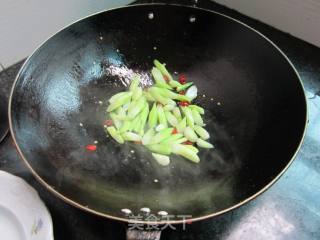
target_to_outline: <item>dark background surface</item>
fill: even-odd
[[[309,107],[309,121],[306,136],[302,147],[295,160],[286,173],[268,191],[249,203],[231,212],[215,218],[187,225],[185,232],[180,226],[177,230],[166,229],[163,233],[162,239],[297,239],[320,239],[320,159],[319,144],[320,122],[316,120],[320,117],[320,49],[256,21],[209,1],[199,1],[197,6],[206,8],[224,13],[246,23],[264,34],[277,44],[287,55],[296,67],[304,84]],[[66,204],[44,189],[34,178],[19,158],[13,145],[11,137],[7,136],[0,146],[0,169],[22,177],[37,189],[52,215],[55,239],[59,240],[64,239],[125,239],[125,225],[121,223],[94,216]],[[0,91],[1,97],[8,97],[10,88],[15,76],[23,61],[0,73],[0,79],[1,87]],[[167,1],[189,4],[191,1]],[[140,3],[149,1],[137,1]]]

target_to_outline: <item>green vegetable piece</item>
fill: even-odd
[[[114,95],[108,100],[110,104],[111,103],[115,101],[124,95],[125,95],[129,92],[120,92]]]
[[[174,99],[180,101],[192,102],[191,101],[191,99],[185,95],[177,94],[176,94]]]
[[[126,112],[122,112],[125,110],[120,110],[118,109],[122,109],[124,108],[120,107],[114,112],[112,112],[111,111],[110,116],[114,121],[116,119],[121,121],[125,120],[129,119],[128,118],[125,113]]]
[[[171,105],[176,106],[176,102],[174,100],[170,99],[168,99],[167,104],[167,105]]]
[[[124,117],[122,118],[126,117],[126,111],[123,106],[118,108],[117,108],[116,112],[119,117]]]
[[[177,88],[182,86],[183,85],[178,82],[179,81],[172,80],[170,82],[169,80],[169,85],[174,88]]]
[[[121,128],[122,124],[121,120],[118,119],[116,114],[114,113],[110,113],[110,116],[113,122],[113,123],[118,130]]]
[[[172,149],[171,145],[167,144],[153,144],[151,145],[146,145],[146,146],[150,151],[161,154],[166,155],[170,155],[172,151]]]
[[[157,92],[163,96],[168,98],[177,100],[182,101],[186,101],[190,102],[191,100],[190,98],[184,95],[178,94],[170,90],[162,88],[154,87],[151,88],[156,88]]]
[[[122,144],[124,143],[124,139],[122,137],[117,131],[115,127],[111,126],[112,127],[107,127],[107,131],[113,139],[117,141],[118,143]]]
[[[190,82],[183,84],[180,86],[179,86],[176,88],[177,92],[183,91],[184,90],[188,88],[192,85],[193,85],[193,82]]]
[[[139,75],[135,75],[132,80],[130,85],[129,90],[132,92],[136,91],[135,90],[138,86],[140,82],[140,78]]]
[[[173,81],[173,79],[171,75],[168,71],[165,66],[165,64],[162,64],[157,60],[155,58],[154,63],[154,64],[158,70],[161,70],[159,71],[163,74],[162,75],[168,76],[166,77],[170,80],[168,81]]]
[[[158,88],[152,87],[148,90],[151,95],[156,101],[162,103],[160,104],[166,105],[168,102],[168,98],[164,97],[157,89],[160,89]]]
[[[142,144],[144,145],[146,145],[150,144],[150,143],[154,137],[155,133],[154,129],[152,128],[151,128],[143,135],[142,140]]]
[[[199,151],[197,148],[192,145],[186,145],[184,146],[188,148],[197,154]]]
[[[185,106],[186,107],[181,107],[181,109],[183,112],[187,120],[188,127],[189,125],[192,129],[194,126],[194,120],[192,114],[192,113],[189,107]]]
[[[167,89],[156,87],[151,87],[153,88],[160,94],[165,97],[173,99],[174,99],[180,94],[175,93],[172,91]]]
[[[127,103],[130,102],[130,101],[132,94],[131,92],[126,92],[126,94],[124,94],[116,98],[116,100],[115,100],[108,106],[107,111],[108,112],[110,112]]]
[[[179,107],[174,107],[173,112],[174,116],[179,120],[177,121],[181,121],[182,118],[181,113],[179,109]]]
[[[153,98],[151,94],[147,91],[143,91],[143,95],[146,97],[147,101],[151,102],[155,102],[156,100],[157,99]]]
[[[142,111],[140,115],[141,122],[140,123],[140,127],[138,131],[141,136],[145,135],[144,134],[144,130],[146,123],[149,113],[149,107],[148,103],[145,103],[145,106]]]
[[[154,67],[153,67],[151,71],[152,74],[157,86],[162,87],[160,88],[172,89],[172,87],[166,83],[166,82],[160,70]]]
[[[157,105],[157,110],[159,123],[165,126],[166,127],[168,126],[166,117],[162,106],[161,105]]]
[[[137,87],[133,92],[132,98],[134,101],[139,99],[142,95],[142,88],[141,87]]]
[[[179,133],[183,133],[185,128],[186,128],[187,122],[186,117],[184,117],[176,126],[176,128]]]
[[[155,144],[160,143],[164,140],[171,136],[172,134],[172,132],[173,128],[166,128],[166,129],[159,131],[161,132],[156,133],[153,139],[152,139],[150,144]]]
[[[198,126],[203,126],[203,120],[199,112],[193,109],[191,110],[192,114],[195,124],[200,125]]]
[[[126,112],[129,108],[130,104],[130,102],[127,103],[122,106],[122,107]]]
[[[204,140],[205,140],[209,139],[210,135],[209,134],[203,127],[195,125],[194,128],[195,132]]]
[[[149,104],[146,102],[144,107],[141,113],[141,119],[143,126],[144,127],[148,118],[149,112]]]
[[[210,143],[200,138],[198,138],[197,142],[196,142],[199,147],[206,148],[213,148],[214,146]]]
[[[183,134],[177,133],[179,134],[174,134],[164,140],[163,143],[171,143],[176,141],[182,138],[183,136]]]
[[[139,135],[142,137],[144,134],[144,128],[142,126],[139,131]],[[144,123],[141,123],[141,127],[143,124]]]
[[[168,156],[160,154],[152,153],[152,155],[154,158],[160,165],[165,166],[169,165],[170,163],[170,158]]]
[[[154,128],[157,124],[158,119],[157,108],[156,103],[154,103],[149,115],[148,124],[150,128]]]
[[[132,103],[128,110],[128,116],[131,120],[132,119],[136,116],[138,115],[145,105],[146,101],[145,98],[140,98],[138,101],[134,102],[132,102]]]
[[[198,137],[194,131],[193,129],[188,126],[188,128],[187,126],[184,130],[184,135],[188,140],[192,142],[196,142],[198,138]]]
[[[165,129],[167,127],[162,124],[160,124],[156,126],[155,130],[158,132],[160,132],[160,131]]]
[[[135,133],[131,132],[124,132],[126,133],[122,133],[122,136],[125,141],[141,141],[141,136]]]
[[[163,107],[164,111],[172,111],[175,107],[175,105],[168,104]]]
[[[173,142],[175,144],[179,144],[187,142],[188,140],[188,139],[184,137],[179,139],[178,139]]]
[[[173,153],[180,155],[196,163],[200,162],[200,160],[197,154],[192,150],[184,145],[180,144],[175,144],[172,148]]]
[[[176,117],[170,112],[169,111],[165,111],[165,114],[166,118],[170,125],[175,127],[178,123],[178,121]]]
[[[129,120],[127,120],[123,122],[123,124],[119,130],[120,133],[123,133],[131,129],[132,128],[131,123],[133,123]]]
[[[141,128],[141,117],[139,114],[132,122],[133,130],[134,132],[139,133]]]
[[[189,105],[190,108],[197,111],[202,115],[204,114],[204,109],[202,107],[195,105]]]
[[[163,75],[167,76],[169,80],[169,85],[174,88],[181,86],[183,84],[181,84],[177,81],[173,80],[172,76],[171,75],[168,71],[165,66],[165,64],[161,64],[158,60],[154,60],[154,65],[155,65],[157,69],[159,69],[162,74]]]

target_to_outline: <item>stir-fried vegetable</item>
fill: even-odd
[[[140,86],[140,78],[138,75],[134,76],[130,84],[128,91],[118,93],[112,96],[109,100],[109,105],[107,109],[106,132],[116,141],[121,144],[127,141],[141,144],[151,152],[154,159],[162,166],[167,166],[170,162],[170,154],[174,154],[179,155],[193,162],[197,163],[201,160],[198,155],[199,151],[197,147],[206,148],[213,148],[213,145],[207,141],[211,137],[205,127],[203,117],[205,110],[201,107],[191,103],[197,96],[198,89],[193,82],[186,82],[186,75],[180,75],[178,82],[174,79],[167,69],[165,64],[160,63],[158,60],[154,60],[154,66],[151,71],[155,84],[147,89]]]

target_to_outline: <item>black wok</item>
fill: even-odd
[[[11,132],[20,155],[40,182],[59,197],[76,206],[96,214],[121,221],[129,221],[120,209],[130,209],[134,215],[142,214],[140,208],[147,207],[156,217],[159,211],[166,211],[171,217],[162,220],[174,223],[183,223],[181,215],[186,215],[193,220],[200,220],[226,212],[252,199],[268,188],[287,168],[295,156],[304,136],[306,124],[306,102],[302,84],[296,71],[286,56],[270,41],[252,28],[219,13],[188,7],[173,5],[156,4],[125,7],[96,14],[72,24],[56,34],[39,47],[26,62],[17,77],[11,94],[9,115]],[[150,83],[149,71],[155,58],[166,63],[171,72],[184,73],[189,81],[195,82],[200,92],[197,103],[206,109],[205,121],[216,149],[200,153],[201,162],[197,164],[173,157],[171,165],[164,167],[159,166],[141,146],[131,144],[119,145],[106,136],[103,129],[108,98],[127,87],[134,73],[141,73],[144,86]],[[87,151],[85,145],[98,141],[96,152]]]

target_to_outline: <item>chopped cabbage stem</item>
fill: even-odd
[[[135,75],[132,79],[127,91],[117,93],[108,100],[109,104],[107,108],[106,133],[118,143],[132,142],[132,144],[141,144],[150,151],[153,157],[159,165],[166,166],[170,164],[170,155],[173,154],[181,156],[195,163],[199,163],[200,159],[198,155],[200,152],[198,147],[210,149],[215,147],[208,140],[210,137],[209,133],[204,127],[205,125],[204,116],[206,110],[192,102],[197,96],[198,90],[194,82],[185,82],[185,76],[177,82],[169,72],[166,65],[154,59],[154,66],[151,70],[151,75],[154,81],[153,85],[146,88],[140,84],[141,80],[139,75]]]

